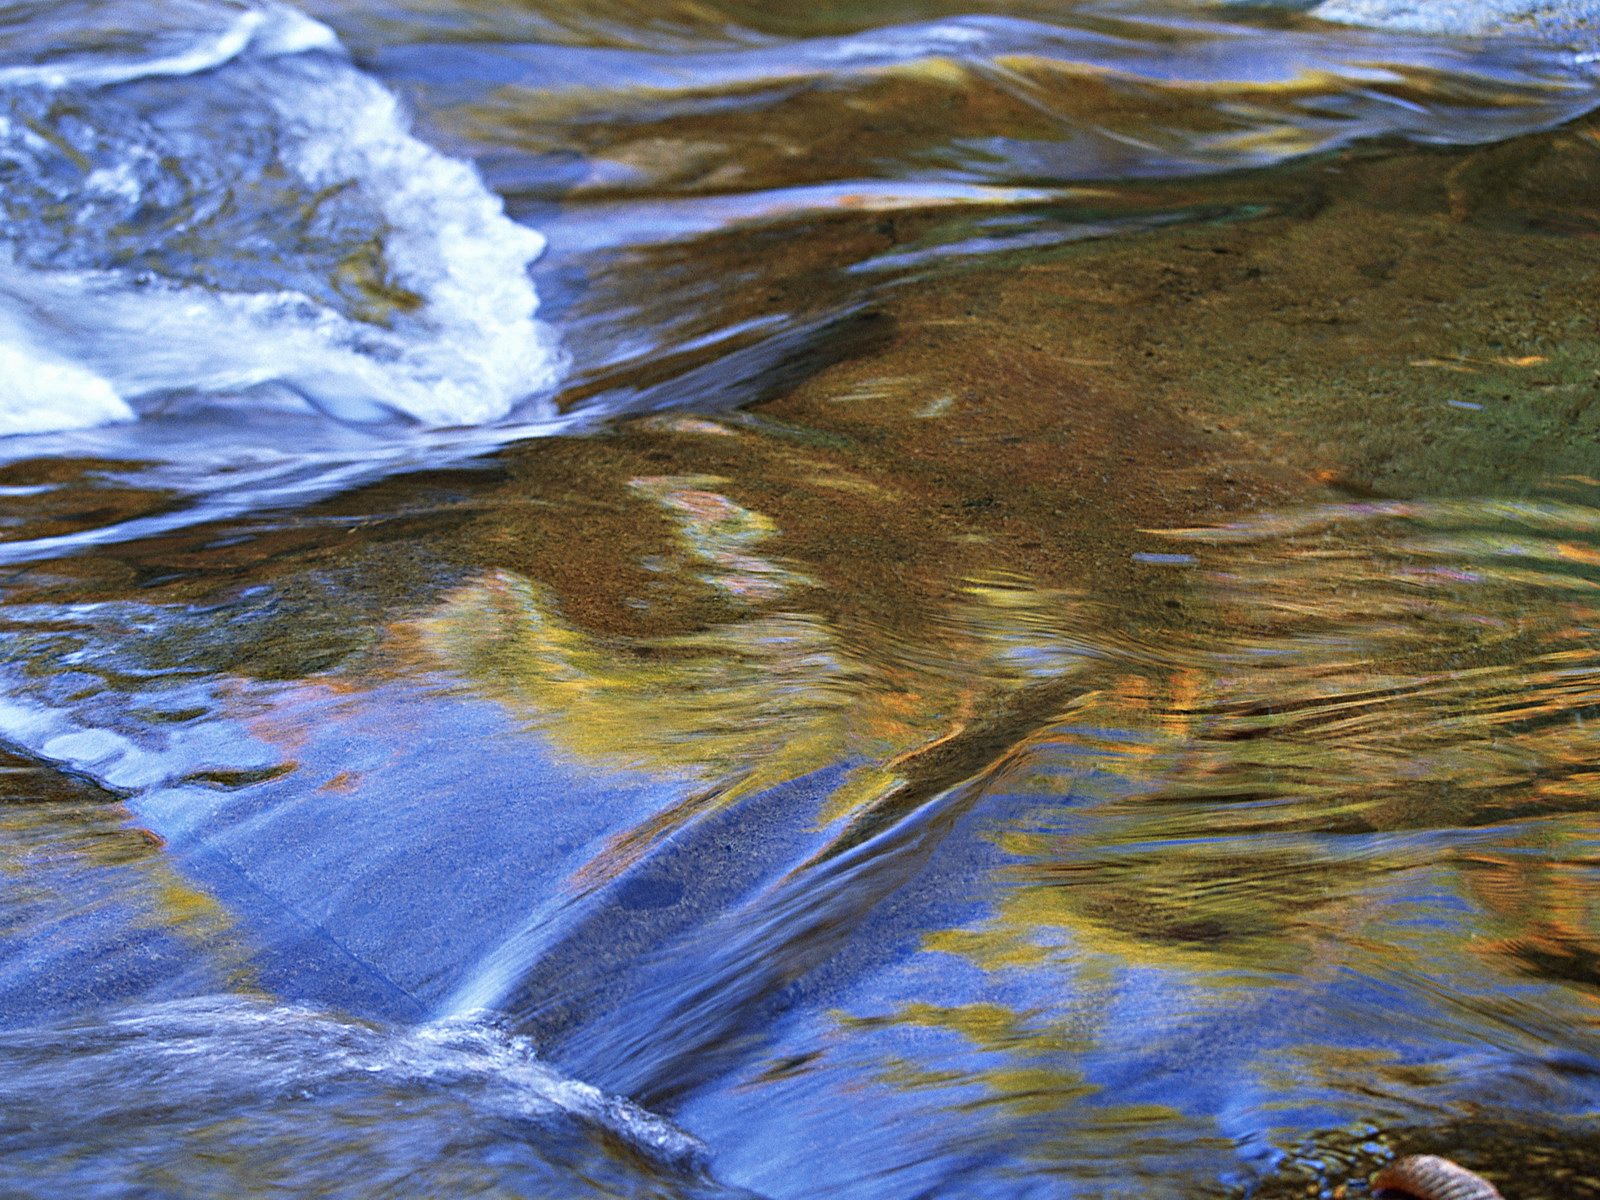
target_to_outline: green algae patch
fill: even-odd
[[[1592,260],[1600,213],[1580,192],[1600,184],[1600,148],[1592,124],[1478,151],[1337,157],[1284,173],[1269,188],[1298,201],[1287,211],[1252,222],[1195,227],[1076,248],[1057,258],[1080,276],[1066,297],[1031,272],[1006,289],[1008,316],[1039,338],[1082,344],[1087,325],[1116,372],[1137,371],[1155,393],[1204,422],[1247,436],[1267,459],[1356,495],[1441,496],[1527,494],[1557,477],[1600,473],[1600,291]],[[1062,300],[1084,294],[1116,297],[1115,308]]]

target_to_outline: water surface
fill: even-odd
[[[1600,911],[1592,726],[1600,707],[1600,398],[1589,251],[1600,228],[1594,49],[1572,23],[1495,13],[1463,29],[1362,10],[1040,3],[601,4],[115,2],[0,6],[0,358],[9,382],[0,400],[0,737],[0,1189],[18,1194],[980,1197],[1360,1194],[1374,1165],[1409,1148],[1454,1153],[1524,1197],[1592,1195]]]

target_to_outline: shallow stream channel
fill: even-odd
[[[1351,0],[1246,6],[1179,0],[25,0],[21,0],[0,0],[0,1197],[758,1198],[773,1200],[1230,1200],[1367,1196],[1370,1173],[1397,1153],[1446,1153],[1520,1200],[1600,1198],[1600,5],[1587,0]]]

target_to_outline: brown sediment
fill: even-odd
[[[21,489],[19,499],[0,508],[0,542],[67,536],[110,524],[154,516],[181,500],[177,494],[161,489],[111,481],[132,475],[139,465],[84,458],[30,459],[0,466],[0,487]]]
[[[1289,1200],[1309,1195],[1386,1196],[1411,1196],[1416,1200],[1491,1200],[1502,1195],[1491,1178],[1508,1189],[1513,1200],[1594,1200],[1600,1196],[1600,1146],[1589,1123],[1516,1124],[1478,1120],[1450,1121],[1433,1128],[1409,1127],[1385,1131],[1331,1132],[1293,1150],[1271,1175],[1244,1189],[1212,1193],[1240,1200],[1246,1194],[1254,1200]],[[1438,1192],[1438,1179],[1468,1190]],[[1419,1164],[1397,1172],[1404,1163]],[[1400,1189],[1380,1193],[1381,1186]]]
[[[1141,529],[1208,520],[1332,488],[1365,496],[1520,489],[1541,475],[1594,470],[1600,340],[1588,335],[1596,283],[1563,231],[1582,214],[1539,182],[1539,202],[1527,198],[1526,172],[1600,172],[1591,138],[1579,132],[1549,136],[1542,151],[1338,158],[1260,186],[1294,211],[1256,221],[1182,228],[969,269],[893,293],[881,306],[892,335],[869,353],[826,367],[759,409],[764,419],[718,441],[666,422],[640,423],[589,447],[526,445],[512,454],[523,487],[564,461],[603,471],[700,472],[726,479],[733,499],[778,518],[780,547],[829,578],[824,604],[867,607],[892,624],[886,593],[897,611],[963,573],[1003,564],[1052,585],[1141,588],[1152,576],[1129,563]],[[617,592],[572,580],[555,589],[599,618]],[[1464,209],[1461,191],[1481,176],[1480,201]],[[637,623],[612,609],[603,624],[616,629]]]
[[[1058,61],[1020,57],[1007,61],[1003,80],[990,71],[944,58],[889,68],[851,82],[849,90],[806,88],[768,102],[717,111],[674,112],[626,123],[571,119],[590,110],[616,106],[616,93],[551,92],[519,87],[501,88],[453,119],[477,134],[533,152],[581,153],[586,160],[626,166],[623,185],[612,170],[574,190],[588,200],[670,187],[676,195],[719,194],[736,188],[753,191],[879,178],[884,163],[906,156],[910,147],[927,146],[930,154],[967,138],[975,142],[1003,129],[1009,137],[1050,143],[1066,123],[1107,130],[1099,150],[1114,174],[1120,138],[1158,127],[1225,133],[1236,128],[1226,116],[1195,106],[1190,98],[1150,88],[1135,88],[1092,71],[1063,71]],[[752,88],[753,96],[770,89],[771,83]]]
[[[1281,176],[1279,197],[1288,200],[1292,181],[1302,188],[1296,208],[1255,221],[1180,229],[1071,250],[1083,294],[1117,294],[1122,305],[1118,320],[1093,323],[1104,356],[1139,369],[1154,392],[1203,423],[1248,436],[1266,456],[1353,495],[1413,496],[1524,493],[1552,475],[1593,474],[1600,461],[1600,330],[1594,318],[1600,287],[1588,263],[1600,216],[1590,197],[1600,174],[1600,149],[1592,123],[1481,150],[1372,158],[1344,154]],[[1035,306],[1046,319],[1054,297],[1046,288]]]
[[[849,587],[826,602],[871,606],[889,586],[869,565],[890,561],[895,606],[964,572],[1002,564],[1059,587],[1093,578],[1096,589],[1144,586],[1152,575],[1129,564],[1141,529],[1208,520],[1324,491],[1360,496],[1521,492],[1543,477],[1600,469],[1600,339],[1592,328],[1596,283],[1569,235],[1599,221],[1571,180],[1600,175],[1595,139],[1581,128],[1484,151],[1331,158],[1253,185],[1285,215],[1151,233],[973,268],[900,290],[881,303],[891,335],[869,353],[826,367],[761,407],[764,419],[719,444],[665,421],[632,426],[594,449],[614,467],[637,453],[658,473],[708,471],[728,480],[735,499],[778,517],[782,548]],[[516,450],[522,481],[577,452],[540,444]]]

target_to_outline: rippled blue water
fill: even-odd
[[[1600,97],[1587,10],[1347,3],[1315,10],[1123,3],[585,4],[459,0],[81,0],[0,4],[0,562],[0,735],[10,748],[0,809],[0,1193],[22,1195],[1192,1196],[1258,1179],[1301,1137],[1480,1114],[1559,1125],[1600,1107],[1600,902],[1591,726],[1600,698],[1600,500],[1582,475],[1513,501],[1491,496],[1327,503],[1145,538],[1127,553],[1150,596],[1201,614],[1181,627],[1095,592],[1040,584],[1016,561],[944,580],[934,611],[853,627],[831,604],[827,554],[786,530],[782,487],[833,485],[893,497],[893,472],[855,479],[805,430],[686,420],[680,434],[799,447],[765,510],[720,474],[628,469],[615,493],[569,462],[550,491],[517,486],[502,447],[558,436],[603,457],[613,423],[643,413],[713,415],[760,401],[858,335],[875,300],[985,257],[1259,213],[1220,184],[1351,146],[1374,154],[1532,138],[1591,112]],[[559,585],[628,573],[630,613],[669,612],[660,629],[562,605]],[[493,568],[462,550],[476,515],[522,507],[551,524],[495,528]]]

